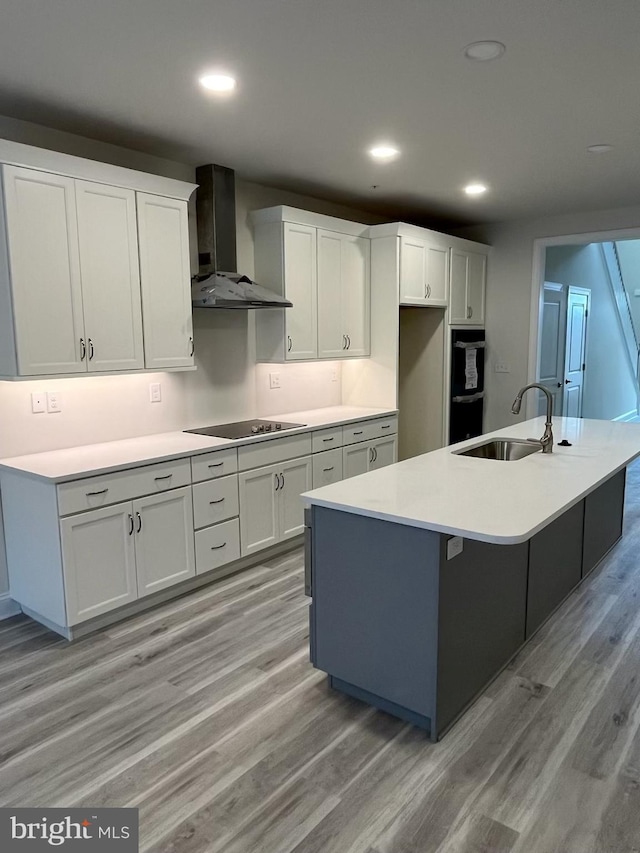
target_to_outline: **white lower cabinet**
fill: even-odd
[[[67,615],[67,624],[72,625],[84,621],[135,600],[138,594],[137,587],[134,538],[131,534],[133,529],[132,504],[128,502],[91,511],[62,519],[60,523],[62,546],[62,556]]]
[[[318,453],[313,456],[313,489],[339,481],[343,479],[343,466],[342,449],[338,447],[334,450],[330,450]]]
[[[241,553],[245,556],[302,533],[304,529],[303,503],[300,498],[301,493],[310,489],[312,485],[312,468],[311,457],[302,457],[239,474]]]
[[[239,521],[237,517],[195,532],[196,568],[197,575],[205,573],[239,559],[240,555],[240,539]]]
[[[132,507],[135,526],[134,533],[138,597],[142,597],[194,576],[195,571],[192,497],[190,485],[159,495],[154,495],[134,500]]]
[[[192,500],[190,486],[61,519],[62,552],[68,625],[74,625],[184,580],[195,575]]]
[[[386,437],[349,445],[343,448],[343,479],[345,479],[372,471],[394,463],[397,459],[397,435],[391,435]]]

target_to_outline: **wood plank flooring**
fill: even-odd
[[[423,732],[328,689],[325,676],[308,663],[307,599],[303,596],[302,553],[298,550],[70,645],[21,615],[0,623],[0,806],[134,806],[140,809],[141,850],[156,853],[550,853],[638,853],[640,849],[640,463],[629,469],[625,537],[591,578],[580,587],[438,745],[430,743]]]

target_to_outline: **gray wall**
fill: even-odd
[[[617,251],[622,275],[629,298],[629,305],[637,337],[640,342],[640,240],[627,240],[625,241],[617,241]]]
[[[571,286],[585,287],[591,291],[591,304],[588,328],[586,362],[587,366],[583,402],[583,417],[612,420],[635,410],[636,402],[635,384],[606,270],[599,245],[593,242],[585,246],[568,246],[548,247],[546,254],[545,279],[563,284],[567,288]]]

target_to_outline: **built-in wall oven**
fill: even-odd
[[[485,352],[485,330],[451,330],[451,365],[449,442],[453,443],[481,435],[483,431]]]

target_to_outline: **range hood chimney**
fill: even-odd
[[[292,303],[281,296],[254,282],[246,276],[237,274],[235,210],[235,172],[231,169],[213,164],[197,167],[196,172],[196,200],[199,273],[192,281],[192,302],[195,307],[237,309],[292,307]]]

